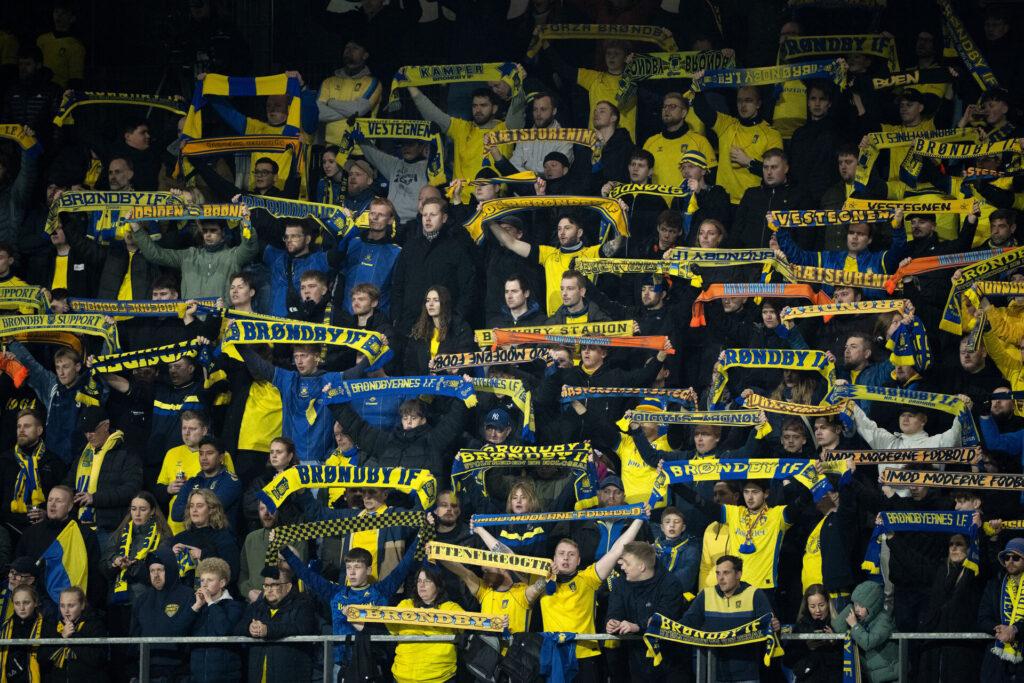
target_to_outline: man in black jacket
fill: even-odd
[[[832,113],[832,90],[827,82],[811,82],[807,89],[807,99],[808,121],[793,132],[788,153],[792,164],[792,175],[798,186],[806,192],[814,206],[818,206],[828,188],[840,179],[834,157],[842,138],[836,118]]]
[[[760,186],[747,189],[738,205],[733,228],[733,233],[739,246],[749,248],[766,247],[772,234],[766,223],[765,214],[769,211],[785,211],[810,208],[811,204],[802,191],[789,177],[789,163],[787,155],[783,150],[776,148],[764,152],[762,174],[763,181]],[[793,236],[804,249],[811,249],[813,244],[808,243],[809,236],[813,237],[813,231],[796,231]]]
[[[149,553],[146,558],[150,581],[150,585],[132,606],[129,636],[134,637],[158,637],[170,639],[189,635],[190,620],[188,613],[194,599],[194,591],[178,582],[178,565],[168,546],[162,546]],[[188,660],[185,648],[174,645],[163,646],[155,644],[150,651],[150,676],[156,680],[176,681],[188,675]]]
[[[43,440],[44,420],[39,412],[26,409],[18,412],[16,446],[0,455],[0,499],[8,502],[0,507],[0,519],[8,529],[18,537],[29,524],[41,520],[45,515],[42,509],[46,491],[59,482],[64,472],[64,465],[57,455],[48,451]]]
[[[247,606],[242,618],[235,627],[235,634],[260,639],[267,643],[251,646],[249,654],[249,670],[250,680],[274,681],[293,680],[309,680],[312,675],[312,650],[309,644],[301,643],[277,644],[273,645],[268,642],[292,636],[317,634],[318,630],[314,604],[296,587],[294,576],[290,570],[280,568],[278,578],[264,577],[263,596]]]

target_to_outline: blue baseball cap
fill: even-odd
[[[499,430],[503,430],[508,429],[511,425],[511,419],[509,415],[504,409],[496,408],[489,412],[486,418],[485,427],[494,427]]]

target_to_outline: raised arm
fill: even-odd
[[[505,248],[523,258],[528,258],[531,250],[530,244],[521,240],[516,239],[510,235],[498,225],[493,223],[490,227],[492,233],[497,241]]]
[[[280,552],[295,575],[304,583],[323,601],[329,604],[334,596],[342,586],[329,580],[312,570],[295,554],[289,546],[284,546]]]
[[[609,550],[595,565],[595,570],[598,576],[602,581],[606,579],[615,567],[624,549],[625,545],[633,541],[646,521],[645,519],[635,519],[632,523],[620,536]],[[645,505],[645,512],[649,515],[649,508]]]
[[[408,89],[414,103],[418,110],[424,118],[437,124],[441,129],[447,133],[452,121],[452,117],[438,107],[425,95],[417,87],[411,86]]]

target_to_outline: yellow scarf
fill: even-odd
[[[120,444],[124,439],[124,433],[119,430],[111,433],[98,453],[90,444],[84,449],[76,467],[76,492],[84,492],[94,495],[97,490],[99,477],[106,454]],[[79,511],[79,520],[84,523],[95,526],[95,513],[93,505],[82,507]]]
[[[42,680],[38,663],[38,648],[33,647],[29,649],[28,675],[27,683],[38,683]],[[9,647],[2,647],[0,651],[0,683],[7,683],[7,667],[9,652]],[[37,610],[37,614],[30,632],[29,639],[37,639],[41,637],[43,619]],[[0,628],[0,638],[9,639],[13,638],[13,627],[15,617],[11,616]]]

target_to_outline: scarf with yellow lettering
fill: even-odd
[[[838,286],[849,286],[853,287],[883,289],[889,281],[889,277],[882,274],[866,273],[824,268],[813,266],[790,265],[789,268],[797,281]]]
[[[812,418],[819,417],[826,417],[843,414],[852,417],[853,409],[849,401],[840,401],[834,404],[809,405],[796,403],[784,400],[774,399],[756,394],[752,394],[746,398],[738,397],[735,402],[748,409],[780,414],[800,416]]]
[[[384,110],[393,112],[398,110],[399,90],[412,86],[418,87],[456,83],[501,81],[510,87],[512,97],[522,92],[524,72],[518,64],[513,62],[495,62],[489,63],[442,65],[403,66],[394,74],[391,84],[389,100]]]
[[[957,160],[970,159],[987,156],[1008,153],[1020,154],[1022,150],[1019,139],[1013,138],[1000,141],[977,144],[969,142],[947,142],[918,138],[912,150],[916,155],[932,158]]]
[[[703,70],[727,69],[735,66],[735,58],[724,54],[716,49],[697,52],[666,52],[639,54],[634,54],[632,60],[626,65],[620,80],[616,98],[620,107],[635,94],[638,85],[647,80],[692,78],[693,73]]]
[[[0,285],[0,309],[16,309],[25,313],[47,313],[50,308],[41,287],[22,285]]]
[[[890,469],[881,473],[879,482],[891,486],[915,486],[935,488],[977,488],[1012,491],[1024,491],[1024,475],[1018,474],[988,473],[919,471]]]
[[[625,321],[610,321],[579,323],[570,323],[555,325],[513,328],[498,328],[507,331],[527,332],[548,335],[572,335],[615,337],[629,337],[633,335],[633,320]],[[474,338],[477,344],[482,347],[492,347],[495,340],[494,329],[474,330]]]
[[[819,60],[799,63],[740,69],[719,69],[706,71],[700,79],[694,79],[690,88],[690,92],[699,92],[708,88],[758,86],[795,80],[814,79],[828,80],[835,84],[840,90],[844,90],[846,85],[846,70],[839,60]]]
[[[698,482],[726,480],[792,479],[804,485],[811,493],[816,502],[832,489],[827,480],[817,472],[814,460],[806,459],[776,458],[727,459],[709,458],[698,458],[696,459],[665,462],[652,491],[651,505],[661,498],[660,491],[667,485]]]
[[[149,367],[165,363],[170,363],[185,357],[195,358],[205,356],[205,345],[196,340],[189,340],[184,342],[145,349],[101,356],[97,357],[91,366],[94,370],[106,373],[116,373],[138,368]],[[203,365],[203,358],[198,361]]]
[[[432,561],[440,560],[485,567],[499,568],[528,574],[546,576],[551,570],[551,560],[518,555],[511,553],[492,552],[463,546],[434,542],[430,544],[428,559]]]
[[[669,337],[662,335],[657,335],[626,337],[589,337],[542,334],[495,329],[492,349],[508,344],[534,343],[539,344],[555,344],[577,346],[604,346],[626,348],[636,348],[662,351],[672,355],[676,350],[664,348]]]
[[[673,270],[678,272],[678,265],[674,265],[668,261],[660,259],[606,258],[597,258],[577,257],[574,262],[574,269],[587,276],[605,273],[620,274],[634,273],[651,274],[666,274]]]
[[[283,153],[291,150],[293,167],[295,163],[301,156],[303,147],[301,138],[297,135],[267,135],[251,135],[216,137],[209,137],[184,141],[180,147],[180,156],[185,157],[197,157],[220,156],[239,153],[251,154],[258,153]]]
[[[786,307],[781,314],[781,320],[786,324],[791,320],[801,318],[824,317],[826,321],[832,316],[839,315],[854,315],[868,313],[877,313],[891,311],[897,311],[906,315],[909,310],[910,300],[902,299],[894,300],[876,300],[806,306]]]
[[[855,190],[866,191],[872,169],[882,149],[890,149],[892,154],[897,154],[897,148],[904,154],[900,169],[900,178],[909,185],[914,186],[921,169],[921,161],[910,148],[919,138],[936,139],[949,142],[962,141],[978,142],[979,136],[978,129],[970,127],[934,130],[922,129],[919,125],[917,129],[894,131],[881,131],[867,134],[868,146],[862,149],[855,174],[854,183]]]
[[[651,618],[643,637],[647,649],[646,656],[653,659],[655,667],[661,663],[662,657],[658,640],[704,647],[731,647],[744,644],[765,643],[764,666],[770,666],[772,658],[780,656],[784,653],[772,629],[772,613],[767,614],[739,627],[720,631],[702,631],[674,621],[659,613],[655,613]]]
[[[419,120],[382,119],[370,118],[358,118],[353,121],[342,137],[337,160],[339,166],[343,167],[348,158],[356,149],[357,144],[366,139],[417,140],[429,144],[429,149],[426,172],[429,185],[442,185],[447,181],[444,158],[444,144],[440,134],[431,122]]]
[[[821,374],[830,390],[835,384],[835,366],[823,351],[764,349],[724,349],[724,360],[716,364],[714,378],[711,390],[711,399],[714,409],[718,410],[724,407],[721,402],[728,380],[728,369],[732,367],[757,368],[770,368],[800,370],[813,370]]]
[[[486,367],[527,363],[539,360],[547,362],[547,351],[539,348],[510,347],[493,350],[446,354],[440,354],[431,359],[430,369],[436,371],[467,367]]]
[[[41,155],[43,151],[42,145],[25,131],[25,127],[19,124],[0,124],[0,138],[8,139],[14,141],[27,156],[34,157]]]
[[[437,492],[436,480],[428,470],[386,467],[382,468],[311,465],[300,464],[289,468],[279,473],[255,496],[267,506],[271,513],[275,512],[287,497],[298,490],[325,488],[367,487],[395,489],[403,493],[415,493],[422,509],[429,509],[433,507]]]
[[[160,109],[181,116],[186,114],[184,99],[179,96],[175,96],[166,98],[147,94],[91,91],[69,91],[65,92],[52,124],[58,127],[73,124],[72,110],[82,106],[105,104],[139,106]]]
[[[674,52],[678,49],[674,39],[669,31],[659,26],[641,25],[596,24],[542,24],[532,37],[526,53],[529,59],[533,59],[546,45],[548,40],[581,40],[585,39],[600,40],[611,40],[615,39],[633,42],[647,42],[656,44],[663,52]]]
[[[183,300],[108,300],[69,298],[68,302],[74,312],[78,314],[93,314],[113,316],[138,317],[183,317],[188,303]],[[214,306],[217,298],[203,298],[195,301],[208,306]]]
[[[495,221],[504,216],[528,210],[545,209],[581,208],[596,211],[601,217],[600,240],[604,242],[613,228],[622,236],[629,237],[628,221],[618,202],[609,198],[582,196],[529,196],[501,198],[483,201],[478,204],[476,212],[464,225],[477,244],[481,243],[483,236],[483,223],[490,221]]]
[[[971,292],[978,296],[1006,296],[1015,297],[1024,295],[1024,283],[1018,282],[1004,282],[980,281],[972,284],[970,289],[965,292]]]
[[[978,575],[979,550],[977,532],[978,527],[973,524],[973,511],[959,511],[943,510],[941,511],[892,511],[879,513],[882,522],[875,526],[862,566],[876,580],[880,580],[880,557],[882,536],[887,533],[908,531],[917,532],[932,532],[950,534],[963,534],[969,538],[968,555],[963,566]]]
[[[852,210],[863,209],[873,209],[894,210],[898,207],[902,207],[905,214],[917,213],[956,214],[965,217],[973,212],[974,199],[954,199],[938,201],[884,200],[877,200],[848,198],[844,204],[844,209]]]
[[[778,62],[832,55],[841,56],[852,53],[868,55],[885,58],[889,72],[896,72],[900,70],[895,41],[893,37],[880,34],[861,34],[857,35],[795,36],[786,37],[779,43]]]
[[[1000,624],[1006,626],[1013,626],[1024,618],[1024,581],[1021,576],[1012,576],[1008,574],[1002,580],[1000,595]],[[1004,661],[1019,665],[1024,659],[1021,646],[1014,639],[1005,644],[997,640],[992,647],[990,651]]]
[[[762,421],[760,412],[756,410],[727,410],[697,411],[687,410],[676,412],[641,410],[628,410],[625,414],[623,419],[627,422],[658,424],[660,430],[676,424],[689,425],[750,426],[756,427],[756,438],[761,439],[772,431],[769,421]]]
[[[488,377],[486,378],[473,378],[472,383],[475,391],[481,391],[503,396],[508,396],[523,415],[523,425],[521,436],[524,440],[533,442],[535,432],[535,417],[532,408],[532,392],[526,389],[521,379]]]
[[[77,461],[75,478],[76,484],[75,492],[95,494],[98,488],[99,478],[105,457],[110,451],[121,445],[124,440],[124,433],[118,429],[111,434],[98,452],[88,443]],[[79,521],[91,526],[95,526],[95,512],[93,504],[80,507],[78,514]]]
[[[396,510],[391,509],[385,513],[361,515],[354,517],[317,521],[279,527],[274,530],[274,539],[269,542],[265,557],[265,566],[262,572],[264,576],[277,576],[277,556],[281,548],[297,542],[392,527],[405,527],[418,528],[417,547],[413,557],[418,561],[422,561],[426,555],[426,547],[436,536],[435,526],[430,523],[426,512]]]
[[[945,47],[943,51],[943,56],[949,56],[948,51],[952,48],[953,54],[958,55],[983,91],[1000,87],[995,75],[985,59],[980,49],[970,36],[948,0],[937,0],[943,20],[943,36]]]
[[[574,507],[578,510],[590,507],[596,504],[597,469],[592,460],[593,453],[588,443],[572,443],[541,446],[520,446],[487,444],[479,450],[461,449],[453,462],[451,477],[453,488],[457,494],[465,492],[465,479],[471,476],[486,496],[486,471],[494,467],[506,468],[547,467],[572,470],[575,474],[574,486],[577,502]]]
[[[980,442],[974,421],[969,409],[956,395],[944,394],[851,384],[833,386],[826,400],[831,402],[844,398],[902,404],[937,410],[955,416],[961,427],[961,443],[966,446],[978,446]]]
[[[517,514],[472,515],[471,520],[472,525],[483,527],[490,526],[523,525],[550,522],[569,522],[595,520],[646,519],[648,515],[641,504],[614,507],[587,509],[570,512],[548,512]]]
[[[980,168],[971,166],[963,169],[963,184],[967,185],[1006,178],[1012,178],[1024,176],[1024,169],[1008,170],[993,170]]]
[[[832,300],[825,292],[816,292],[808,285],[780,284],[712,284],[696,298],[693,304],[690,327],[701,327],[706,325],[706,320],[704,314],[704,304],[708,301],[733,297],[781,298],[785,299],[796,298],[804,299],[816,304],[831,304]]]
[[[780,260],[771,249],[718,249],[696,248],[674,248],[668,251],[667,259],[671,265],[669,274],[690,278],[692,287],[703,287],[702,277],[694,275],[689,266],[695,263],[701,267],[725,267],[757,263],[762,263],[762,279],[774,270],[790,283],[796,281],[788,263]]]
[[[662,197],[671,202],[673,198],[686,199],[686,208],[683,212],[684,224],[684,234],[689,234],[693,216],[699,208],[696,194],[685,187],[653,184],[621,183],[615,185],[608,194],[609,199],[617,199],[623,196],[649,195]]]
[[[949,293],[940,324],[940,329],[958,335],[963,335],[964,329],[961,313],[962,295],[978,281],[985,279],[989,279],[1020,267],[1024,262],[1024,247],[1010,249],[1007,253],[1000,253],[989,258],[972,264],[961,269],[959,278],[954,281]]]
[[[275,218],[303,218],[312,217],[322,226],[336,235],[341,237],[345,236],[354,225],[354,221],[346,217],[341,206],[305,201],[286,199],[261,195],[244,195],[239,198],[239,203],[253,209],[262,209]]]
[[[484,137],[483,141],[485,153],[489,153],[495,147],[523,142],[568,142],[585,146],[593,150],[600,150],[602,142],[596,130],[577,128],[547,127],[549,128],[531,128],[507,129],[488,132]]]
[[[112,224],[110,228],[96,229],[94,236],[101,243],[108,243],[116,237],[113,225],[119,218],[118,213],[131,207],[144,206],[184,206],[185,202],[181,197],[168,192],[144,192],[132,191],[76,191],[64,192],[49,207],[44,230],[51,235],[59,225],[58,214],[65,212],[92,212],[99,214],[110,211]]]
[[[888,222],[893,220],[895,212],[891,209],[885,210],[811,210],[769,211],[768,227],[774,232],[781,227],[789,228],[796,227],[818,227],[834,225],[843,225],[855,223],[865,223]]]
[[[251,227],[248,208],[242,204],[205,204],[201,205],[153,206],[136,206],[131,209],[130,216],[123,216],[115,223],[117,227],[145,221],[222,220],[238,221],[242,226],[242,233],[247,239],[250,235]]]
[[[267,319],[229,320],[222,335],[221,350],[239,360],[234,345],[243,344],[281,343],[286,344],[318,344],[339,345],[352,348],[366,356],[371,364],[369,368],[374,369],[388,362],[392,355],[391,349],[383,343],[382,335],[376,332],[282,319],[276,319],[269,316],[262,316]]]
[[[429,376],[395,377],[367,380],[349,380],[336,383],[324,395],[325,405],[346,403],[364,397],[376,396],[441,395],[460,399],[469,407],[473,407],[477,402],[472,383],[465,381],[462,377],[449,375],[431,375]]]
[[[23,674],[27,678],[20,678],[27,683],[41,683],[42,679],[38,661],[38,647],[32,647],[28,649],[29,656],[27,669]],[[37,607],[36,614],[28,639],[32,640],[42,638],[43,618]],[[0,675],[5,683],[8,681],[7,674],[8,657],[10,653],[10,648],[6,646],[0,649]],[[0,639],[13,639],[14,618],[12,617],[6,620],[0,628]]]
[[[909,69],[901,72],[889,73],[871,79],[872,88],[877,91],[898,87],[915,87],[919,84],[928,84],[951,83],[953,78],[947,69],[935,67],[937,68]]]
[[[10,510],[14,513],[26,513],[29,506],[38,505],[46,501],[38,469],[41,457],[45,451],[45,445],[41,439],[34,450],[30,453],[23,451],[21,447],[16,445],[14,451],[14,456],[19,468],[14,484],[14,490],[13,497],[10,502]]]
[[[114,352],[119,350],[119,340],[116,325],[108,325],[102,315],[90,314],[50,314],[38,315],[0,316],[0,337],[8,337],[22,334],[40,332],[68,332],[81,335],[98,336],[105,340],[109,351]]]
[[[462,188],[471,188],[479,186],[484,186],[492,184],[499,185],[526,184],[532,184],[536,181],[538,177],[536,173],[532,171],[525,171],[505,176],[499,176],[487,178],[473,179],[465,179],[455,182],[461,182]],[[447,197],[450,201],[455,192],[456,186],[454,181],[445,191]]]
[[[370,605],[348,605],[345,610],[347,621],[354,623],[380,623],[406,627],[410,624],[442,628],[498,632],[502,633],[506,631],[504,624],[504,615],[485,614],[473,612],[443,610],[431,608],[405,608]]]
[[[124,530],[121,534],[118,556],[137,561],[145,559],[149,553],[156,549],[162,540],[154,519],[148,523],[149,528],[139,549],[133,555],[131,550],[133,537],[136,533],[141,533],[145,526],[136,531],[134,523],[130,519],[126,524]],[[113,586],[113,599],[115,603],[123,603],[128,601],[129,597],[127,573],[128,567],[120,568]]]

